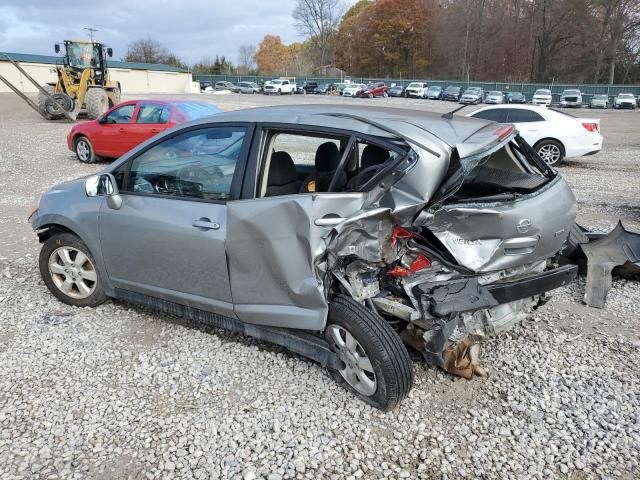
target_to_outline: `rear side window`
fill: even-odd
[[[188,120],[193,120],[204,117],[216,114],[222,112],[222,110],[215,106],[210,104],[202,103],[177,103],[173,105],[182,112],[186,116]]]
[[[508,118],[506,123],[522,123],[539,122],[544,121],[544,118],[536,112],[528,110],[522,109],[509,109],[508,112]]]
[[[142,124],[162,124],[167,122],[169,118],[169,113],[168,108],[162,105],[152,104],[145,104],[140,106],[137,118],[135,123]]]
[[[497,108],[499,109],[489,109],[477,112],[471,116],[475,118],[479,118],[500,123],[507,123],[507,109]]]

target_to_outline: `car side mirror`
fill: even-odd
[[[60,44],[56,43],[55,45],[54,43],[54,50],[56,54],[59,54],[60,52]]]
[[[113,175],[109,173],[90,176],[85,182],[85,192],[88,197],[95,197],[102,196],[106,197],[107,205],[113,209],[120,209],[122,203],[122,199],[119,193],[116,181]]]
[[[103,124],[107,123],[107,115],[105,114],[98,118],[98,123]]]
[[[109,58],[110,56],[110,59],[113,55],[113,49],[110,47],[107,48],[107,54]]]

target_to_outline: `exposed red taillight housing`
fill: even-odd
[[[582,125],[587,131],[592,132],[599,133],[599,125],[598,123],[590,122],[583,122]]]

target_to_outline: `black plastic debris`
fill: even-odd
[[[619,220],[615,228],[606,236],[579,245],[587,258],[587,274],[585,295],[584,300],[587,305],[599,308],[604,308],[607,294],[612,285],[612,275],[633,279],[640,279],[640,234],[627,231]]]

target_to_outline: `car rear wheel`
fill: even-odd
[[[92,307],[102,304],[107,298],[105,294],[101,277],[97,269],[95,260],[88,248],[78,237],[70,233],[60,233],[52,236],[42,246],[39,258],[39,267],[42,279],[53,295],[66,304],[81,307]]]
[[[562,145],[558,142],[554,140],[549,139],[545,139],[536,144],[534,148],[540,157],[549,165],[557,165],[561,163],[564,157],[564,150]]]
[[[384,410],[392,409],[401,402],[411,389],[413,382],[413,365],[407,350],[396,332],[382,317],[348,297],[341,295],[330,303],[328,326],[325,331],[325,337],[334,352],[336,352],[343,365],[343,369],[331,371],[334,379],[365,402],[377,408]]]
[[[75,141],[74,146],[74,150],[79,161],[83,163],[93,163],[98,162],[99,158],[96,154],[90,141],[84,136],[79,136]]]
[[[369,99],[374,98],[374,97],[373,93],[369,93],[368,96]]]

